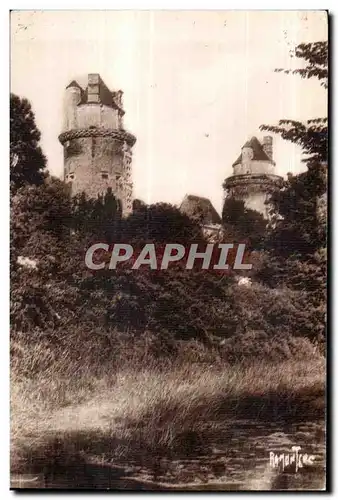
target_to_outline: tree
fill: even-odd
[[[10,172],[11,190],[15,192],[20,187],[26,184],[42,184],[44,179],[44,171],[46,167],[46,159],[39,144],[41,135],[35,123],[35,117],[28,99],[11,94],[10,99]]]
[[[288,119],[280,119],[278,126],[263,125],[259,128],[264,131],[269,131],[281,135],[283,139],[290,141],[301,146],[306,157],[302,160],[309,166],[321,163],[327,163],[328,147],[327,117],[316,117],[308,120],[304,123]],[[328,83],[328,42],[322,41],[318,42],[298,45],[295,49],[295,56],[305,62],[305,67],[293,70],[276,69],[275,72],[283,72],[287,74],[299,75],[303,78],[307,79],[312,78],[317,78],[323,87],[327,89]]]
[[[146,242],[167,243],[189,243],[199,241],[204,241],[201,229],[198,223],[181,212],[178,208],[166,203],[157,203],[148,206],[142,205],[129,216],[121,225],[121,238],[124,242],[142,245]]]
[[[65,235],[69,234],[69,230],[71,217],[71,207],[69,194],[64,183],[58,179],[51,177],[47,177],[42,185],[26,185],[21,187],[12,195],[11,202],[11,232],[12,248],[16,253],[21,252],[22,256],[27,250],[29,253],[28,257],[37,257],[32,252],[32,247],[29,248],[28,241],[35,235],[48,234],[53,237],[61,239]]]
[[[266,242],[267,253],[265,263],[257,272],[257,277],[270,286],[286,285],[295,290],[305,292],[307,297],[306,310],[314,320],[312,325],[313,337],[322,338],[325,332],[326,286],[326,218],[319,215],[319,202],[325,197],[327,189],[327,164],[328,158],[327,117],[310,118],[304,123],[292,120],[282,119],[277,126],[262,125],[261,129],[280,134],[282,138],[301,146],[304,156],[302,161],[306,163],[307,171],[295,176],[289,174],[282,189],[276,191],[271,195],[272,213],[272,221]],[[279,69],[275,71],[298,75],[305,79],[317,78],[323,87],[327,89],[328,69],[328,42],[317,42],[298,45],[295,50],[295,56],[305,62],[304,67],[293,71]]]
[[[313,254],[326,245],[326,223],[319,223],[318,208],[318,201],[326,190],[326,182],[325,167],[319,164],[316,168],[312,166],[305,172],[298,175],[293,175],[289,174],[288,179],[285,183],[284,189],[274,192],[271,197],[274,214],[273,224],[270,228],[266,242],[266,248],[274,251],[276,255],[286,258],[291,256],[304,259]]]
[[[223,206],[222,217],[222,221],[225,232],[228,239],[231,237],[233,241],[242,242],[246,242],[248,248],[253,249],[257,249],[261,246],[265,235],[267,222],[264,218],[262,214],[254,210],[247,208],[242,200],[238,200],[231,198],[226,198]]]
[[[84,192],[72,198],[71,219],[71,227],[77,233],[92,239],[103,241],[109,244],[117,241],[121,220],[121,206],[109,188],[106,193],[94,199],[88,197]]]
[[[285,257],[296,254],[303,257],[312,254],[325,244],[326,237],[325,228],[318,220],[318,203],[321,197],[326,193],[327,185],[327,157],[328,153],[327,140],[327,117],[312,118],[303,123],[286,119],[280,120],[278,126],[262,125],[261,129],[280,134],[285,139],[301,146],[305,155],[302,161],[307,164],[307,171],[297,176],[290,175],[285,183],[284,188],[273,193],[271,200],[275,217],[273,230],[270,236],[270,247]],[[298,75],[304,78],[317,78],[323,87],[327,88],[328,68],[328,42],[317,42],[298,45],[295,50],[295,56],[305,62],[304,67],[293,71],[279,69],[275,71]]]

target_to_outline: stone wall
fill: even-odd
[[[97,195],[106,193],[109,187],[114,194],[121,202],[124,215],[132,211],[132,195],[131,162],[132,160],[131,149],[125,141],[110,136],[104,137],[94,135],[86,137],[74,137],[64,142],[64,178],[65,182],[71,183],[72,191],[74,195],[83,191],[90,197],[97,197]]]
[[[97,74],[88,75],[88,87],[86,91],[74,82],[65,90],[65,101],[63,131],[59,139],[64,148],[64,180],[71,185],[71,190],[73,195],[84,191],[89,197],[95,198],[111,189],[116,198],[120,200],[124,216],[132,211],[132,174],[131,170],[132,156],[132,147],[136,140],[134,136],[124,131],[122,121],[124,112],[122,108],[121,96],[123,92],[111,93]]]
[[[280,176],[269,174],[250,174],[244,175],[235,175],[227,178],[223,186],[225,191],[225,197],[231,197],[238,200],[242,200],[247,208],[257,211],[263,215],[267,219],[269,216],[269,207],[266,203],[272,191],[278,187],[281,187],[283,180]]]
[[[244,163],[234,165],[233,170],[234,175],[255,174],[274,174],[275,169],[274,164],[268,161],[258,161],[255,160]]]

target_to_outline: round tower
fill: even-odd
[[[91,198],[96,198],[110,190],[120,202],[123,215],[128,215],[132,210],[132,174],[131,170],[132,156],[132,147],[136,141],[135,137],[123,129],[122,121],[124,113],[122,105],[122,91],[114,92],[110,91],[98,74],[88,74],[88,87],[82,88],[75,80],[66,88],[65,95],[64,127],[59,139],[64,149],[64,180],[71,185],[71,191],[73,195],[84,192]]]
[[[244,201],[246,207],[259,212],[267,219],[269,215],[269,207],[266,203],[271,193],[277,188],[282,186],[283,182],[283,178],[275,174],[275,163],[273,160],[273,141],[271,136],[265,136],[262,143],[254,136],[244,144],[240,155],[233,165],[233,175],[226,179],[223,185],[225,197],[231,197],[235,199]]]
[[[82,92],[82,88],[78,85],[76,81],[72,81],[66,88],[65,92],[64,101],[64,121],[63,130],[70,130],[76,128],[77,106],[81,102]]]

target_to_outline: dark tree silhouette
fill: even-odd
[[[307,171],[296,176],[289,175],[283,189],[273,193],[271,200],[274,208],[275,222],[270,239],[270,245],[277,253],[286,257],[293,255],[305,257],[325,245],[326,236],[325,223],[319,224],[318,209],[319,199],[325,194],[327,187],[327,118],[311,118],[305,123],[284,119],[280,121],[278,126],[261,125],[261,129],[281,134],[282,138],[297,144],[301,146],[305,155],[303,160],[307,166]],[[328,42],[316,42],[298,45],[295,50],[295,56],[305,62],[305,67],[291,71],[278,69],[275,71],[283,71],[288,74],[299,75],[303,78],[317,78],[325,88],[327,88],[328,68]]]
[[[325,333],[326,315],[326,214],[319,210],[321,199],[326,205],[328,148],[327,117],[322,117],[308,119],[305,123],[282,118],[277,126],[262,125],[261,129],[280,134],[282,138],[301,146],[304,154],[303,162],[308,166],[306,171],[296,176],[289,174],[282,189],[273,193],[271,197],[273,220],[266,242],[267,254],[266,262],[259,271],[257,277],[271,286],[283,284],[306,293],[307,301],[306,312],[314,318],[311,328],[311,338],[322,339]],[[278,69],[276,71],[300,76],[305,79],[316,78],[325,89],[328,85],[328,42],[319,42],[297,45],[294,55],[305,62],[304,67],[293,71]]]
[[[222,217],[222,222],[228,239],[229,237],[239,242],[245,242],[250,249],[257,249],[261,247],[266,230],[267,221],[264,219],[263,215],[256,211],[247,208],[242,200],[238,200],[231,198],[226,198],[223,206]]]
[[[44,179],[44,171],[46,167],[46,159],[39,144],[41,135],[35,123],[35,117],[30,104],[27,99],[11,94],[10,99],[10,178],[12,191],[16,191],[20,187],[26,184],[41,184]]]

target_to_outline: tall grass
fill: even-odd
[[[71,377],[63,367],[59,359],[44,372],[35,373],[33,377],[22,376],[18,365],[14,363],[11,383],[12,407],[12,469],[18,471],[50,471],[83,461],[115,463],[132,461],[150,466],[156,472],[161,457],[189,456],[197,453],[208,454],[209,435],[222,423],[245,417],[260,419],[312,418],[323,415],[324,403],[325,363],[321,356],[316,355],[311,362],[292,359],[278,363],[225,364],[181,363],[162,364],[156,361],[131,365],[110,371],[108,366],[102,367],[101,375],[93,376],[90,365],[78,375]]]

